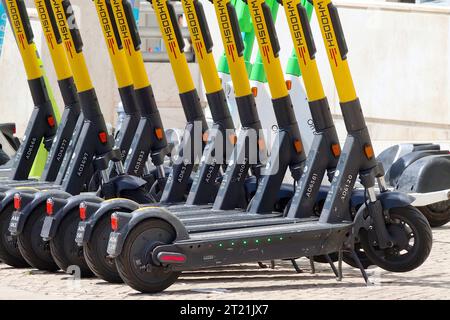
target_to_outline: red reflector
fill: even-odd
[[[117,231],[119,226],[118,225],[118,219],[117,215],[113,214],[112,216],[111,214],[111,227],[113,231]]]
[[[79,205],[79,213],[80,219],[84,221],[86,218],[86,209],[87,207],[85,203],[84,202]]]
[[[53,128],[55,125],[55,120],[53,116],[48,116],[47,121],[49,126]]]
[[[173,263],[182,263],[186,262],[186,256],[182,254],[174,253],[167,253],[161,252],[163,253],[158,254],[158,258],[160,262]]]
[[[16,134],[16,126],[14,125],[12,129],[13,134]]]
[[[105,132],[100,132],[98,135],[99,139],[101,143],[106,144],[107,142],[107,133]]]
[[[47,198],[46,207],[46,212],[48,216],[51,216],[53,213],[54,202],[53,199],[49,198],[48,200]]]
[[[20,210],[21,206],[21,198],[20,194],[16,193],[14,196],[14,209],[16,210]]]

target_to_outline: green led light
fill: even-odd
[[[246,245],[247,243],[247,241],[243,241],[243,244]]]
[[[223,247],[223,244],[221,243],[220,242],[219,247]]]
[[[233,246],[236,244],[233,242],[230,244]]]
[[[271,242],[271,238],[268,238],[267,241],[270,242]]]
[[[255,240],[256,243],[259,243],[259,240]]]
[[[281,240],[283,240],[283,237],[278,238]]]

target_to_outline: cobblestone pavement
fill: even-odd
[[[277,262],[275,269],[262,269],[252,264],[239,265],[230,267],[183,274],[176,283],[163,293],[152,295],[140,294],[125,285],[110,284],[95,278],[74,280],[72,276],[62,273],[51,274],[30,269],[14,269],[0,263],[0,299],[165,299],[290,299],[446,299],[450,299],[450,224],[434,230],[434,243],[431,255],[424,265],[412,272],[401,274],[388,273],[378,268],[370,269],[369,274],[375,285],[366,287],[359,271],[344,264],[344,279],[339,283],[328,266],[316,263],[316,273],[311,275],[309,261],[304,258],[297,260],[304,273],[296,273],[288,261]]]

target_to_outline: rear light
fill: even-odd
[[[116,214],[112,214],[111,217],[111,227],[113,231],[117,231],[119,226],[118,223],[118,216]]]
[[[171,263],[180,264],[185,263],[187,259],[185,255],[178,253],[176,253],[162,252],[158,254],[158,260],[162,263]]]
[[[46,206],[46,212],[48,216],[51,216],[53,214],[54,208],[54,202],[52,198],[48,198],[50,199],[47,199]]]
[[[14,209],[16,210],[20,210],[21,206],[21,195],[19,193],[15,193],[17,194],[14,194]]]
[[[86,203],[82,202],[81,204],[80,202],[79,209],[79,215],[81,220],[84,221],[86,218],[86,210],[87,208]]]

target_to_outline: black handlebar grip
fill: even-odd
[[[50,21],[55,39],[58,44],[61,44],[62,42],[61,34],[60,33],[58,27],[57,22],[55,18],[54,13],[51,6],[50,0],[44,0],[44,4],[48,13],[48,17]]]
[[[136,51],[140,50],[141,43],[141,39],[139,34],[137,25],[133,14],[132,9],[131,3],[127,0],[123,0],[123,5],[125,16],[127,21],[128,27],[133,43],[134,48]]]
[[[243,54],[245,47],[242,37],[236,12],[234,6],[230,3],[232,2],[229,2],[226,4],[229,16],[231,26],[236,46],[236,49],[238,53],[238,54],[240,58]]]
[[[212,52],[213,44],[212,38],[211,35],[207,22],[204,11],[203,6],[200,2],[200,1],[196,0],[194,3],[194,7],[196,11],[201,32],[203,36],[203,40],[205,44],[206,50],[208,53]]]
[[[347,57],[348,49],[342,27],[337,8],[331,2],[328,6],[328,9],[330,14],[331,22],[332,22],[336,37],[336,39],[342,59],[345,60]]]
[[[313,60],[317,51],[316,48],[312,34],[312,33],[308,17],[307,12],[304,6],[303,6],[299,3],[298,5],[297,3],[297,8],[300,18],[300,20],[304,34],[305,38],[305,41],[309,52],[310,58],[311,59]]]
[[[180,51],[183,52],[185,47],[184,39],[183,39],[180,27],[178,23],[174,8],[172,4],[168,1],[167,2],[167,7],[175,35],[175,36],[177,40]]]
[[[262,9],[263,13],[266,23],[268,32],[272,47],[273,52],[275,57],[278,57],[280,49],[280,46],[276,32],[275,26],[274,22],[272,18],[272,14],[269,6],[264,2],[263,4],[262,2]]]
[[[66,17],[67,26],[70,31],[75,48],[75,49],[77,53],[81,53],[83,48],[83,44],[79,29],[76,23],[75,14],[74,16],[74,11],[71,4],[69,0],[62,0],[62,4]]]
[[[117,43],[119,50],[123,49],[122,41],[120,36],[116,21],[115,19],[110,0],[106,0],[105,2],[106,4],[107,10],[111,24],[112,30],[113,28],[114,37]]]
[[[17,6],[20,17],[24,30],[25,35],[27,39],[28,44],[32,43],[34,39],[34,35],[31,26],[30,21],[24,0],[17,0]]]

